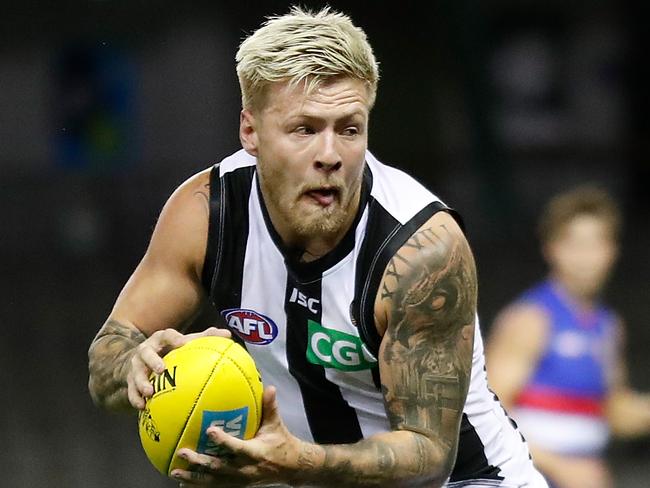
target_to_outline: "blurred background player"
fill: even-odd
[[[556,488],[604,488],[614,486],[603,456],[610,433],[626,437],[641,435],[650,432],[650,396],[637,393],[629,388],[623,354],[624,327],[620,317],[600,301],[600,295],[618,256],[618,239],[621,222],[619,207],[605,191],[595,186],[585,185],[556,196],[548,204],[540,219],[539,228],[543,256],[549,267],[548,277],[522,294],[515,302],[504,309],[496,319],[487,349],[487,367],[491,385],[529,442],[536,464]]]

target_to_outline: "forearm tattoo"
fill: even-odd
[[[127,393],[127,377],[129,361],[137,346],[147,338],[143,333],[132,327],[122,324],[115,320],[109,319],[100,330],[89,348],[89,389],[96,404],[112,409],[124,409],[129,408]]]
[[[390,479],[394,479],[393,473],[397,456],[393,448],[390,444],[372,439],[367,439],[353,445],[339,445],[323,446],[325,451],[324,470],[324,479],[330,486],[336,484],[342,486],[380,486]]]
[[[318,483],[323,486],[348,487],[411,486],[440,486],[447,477],[432,475],[432,465],[428,463],[432,457],[431,452],[437,452],[437,448],[423,435],[411,432],[404,432],[400,439],[390,439],[379,437],[372,437],[353,444],[320,446],[324,452],[324,460],[317,476]]]

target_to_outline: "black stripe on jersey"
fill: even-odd
[[[355,410],[344,399],[338,386],[327,379],[324,367],[309,362],[307,358],[308,332],[308,320],[312,320],[320,324],[322,315],[320,306],[315,314],[296,301],[292,302],[291,297],[295,288],[308,297],[321,299],[321,280],[314,280],[308,283],[302,283],[289,268],[285,300],[285,308],[287,324],[286,350],[289,372],[297,380],[302,396],[305,412],[313,438],[318,444],[353,443],[361,440],[363,436]]]
[[[501,480],[505,479],[500,475],[500,468],[491,465],[486,458],[484,445],[470,421],[464,412],[462,418],[459,439],[456,461],[455,465],[450,477],[450,482],[477,479],[484,479]]]
[[[357,261],[355,291],[355,296],[351,309],[352,320],[358,328],[361,337],[371,353],[377,358],[381,339],[374,324],[374,304],[380,281],[390,260],[409,238],[433,215],[439,211],[448,211],[458,220],[456,213],[447,207],[439,201],[433,202],[425,207],[403,226],[375,200],[371,198],[369,204],[369,211],[365,237]]]
[[[209,221],[206,251],[201,279],[203,287],[209,296],[211,289],[212,278],[215,271],[215,266],[218,244],[220,239],[219,230],[219,218],[221,203],[221,187],[219,179],[219,168],[220,164],[215,164],[210,171],[209,190],[210,195],[209,200]]]
[[[209,228],[208,235],[206,257],[202,274],[203,285],[218,311],[240,307],[244,262],[249,226],[248,203],[255,166],[243,167],[227,173],[223,177],[219,178],[219,169],[217,165],[212,169],[211,177]]]

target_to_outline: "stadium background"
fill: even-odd
[[[239,98],[233,59],[240,39],[259,25],[264,15],[287,12],[288,2],[198,2],[96,0],[88,2],[13,2],[0,17],[0,162],[2,336],[0,342],[0,438],[4,439],[0,468],[4,486],[102,487],[175,486],[157,475],[140,450],[134,417],[107,414],[94,409],[87,393],[87,347],[146,246],[154,221],[166,197],[183,179],[237,149]],[[630,338],[627,349],[633,386],[650,391],[649,327],[650,277],[648,213],[650,175],[646,46],[648,33],[641,2],[615,1],[506,0],[413,2],[405,0],[395,3],[330,1],[366,30],[381,65],[382,78],[370,130],[370,147],[380,159],[411,171],[464,215],[480,273],[480,311],[486,332],[497,309],[544,272],[534,234],[534,220],[543,202],[552,194],[584,181],[599,181],[621,199],[627,219],[621,259],[606,296],[628,321]],[[609,453],[620,486],[643,487],[650,475],[650,440],[614,443]]]

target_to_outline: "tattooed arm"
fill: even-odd
[[[402,480],[433,486],[442,485],[449,475],[455,462],[461,418],[470,380],[477,295],[477,282],[474,262],[469,246],[457,224],[449,214],[440,211],[418,230],[392,258],[384,274],[375,304],[376,323],[382,338],[379,362],[385,406],[393,432],[361,441],[369,445],[366,473],[375,471],[379,485]],[[351,476],[362,451],[352,445],[346,457],[338,448],[325,446],[325,466]]]
[[[379,299],[384,306],[386,328],[380,350],[379,362],[384,400],[392,428],[411,433],[413,442],[423,447],[412,454],[418,476],[432,477],[441,484],[449,475],[455,462],[461,418],[470,382],[477,297],[477,281],[474,261],[470,248],[461,230],[449,214],[441,212],[434,216],[407,241],[388,265]]]
[[[152,236],[147,252],[120,294],[108,319],[96,336],[89,349],[89,389],[95,404],[112,409],[143,408],[145,396],[152,393],[148,380],[149,371],[162,369],[161,355],[187,341],[188,337],[175,330],[181,327],[195,315],[203,298],[200,280],[201,270],[205,254],[208,222],[209,169],[191,178],[176,190],[164,207]]]

